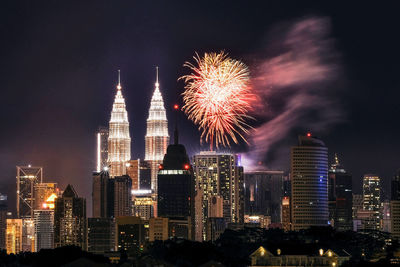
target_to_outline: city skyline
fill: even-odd
[[[122,84],[131,125],[130,130],[132,141],[132,159],[144,158],[144,143],[146,114],[154,88],[154,66],[160,66],[160,80],[163,85],[162,92],[168,119],[173,122],[174,118],[172,107],[175,103],[182,104],[180,96],[183,90],[183,84],[175,81],[185,72],[182,64],[193,56],[194,51],[226,50],[231,56],[241,59],[252,69],[252,61],[257,59],[248,55],[261,53],[264,35],[269,34],[274,26],[281,23],[296,20],[301,16],[319,14],[331,21],[332,31],[330,35],[337,43],[344,62],[346,75],[351,77],[342,82],[350,84],[342,86],[349,92],[336,91],[348,107],[355,103],[357,108],[337,107],[346,113],[346,121],[338,123],[324,131],[319,132],[306,123],[304,127],[288,133],[286,140],[277,142],[266,157],[270,169],[280,169],[289,172],[289,156],[288,147],[295,144],[297,135],[304,134],[308,130],[321,137],[329,148],[329,163],[333,162],[333,153],[338,153],[344,166],[353,176],[354,190],[361,193],[362,175],[366,173],[377,173],[382,177],[386,195],[389,196],[388,184],[398,168],[395,164],[399,141],[395,139],[396,127],[387,125],[387,116],[395,118],[397,110],[392,114],[376,111],[379,115],[375,115],[363,108],[364,104],[376,96],[376,92],[369,89],[368,81],[360,84],[354,81],[361,77],[376,85],[379,79],[366,77],[363,73],[354,74],[357,65],[351,62],[361,59],[363,53],[352,55],[354,49],[349,43],[357,37],[348,37],[349,31],[345,31],[342,24],[351,19],[346,16],[341,20],[333,16],[326,6],[314,6],[309,13],[299,8],[295,13],[281,17],[276,16],[263,26],[259,26],[249,37],[258,44],[246,49],[250,42],[242,41],[229,45],[231,31],[227,31],[219,40],[196,43],[192,41],[180,52],[173,48],[174,41],[169,41],[165,47],[158,44],[160,38],[178,33],[161,27],[161,37],[152,38],[149,33],[142,39],[151,41],[148,49],[142,43],[138,48],[145,51],[141,57],[129,44],[133,44],[133,36],[129,37],[125,45],[114,41],[95,49],[95,54],[88,54],[86,63],[74,60],[68,61],[55,46],[59,42],[48,39],[40,34],[35,38],[22,34],[20,38],[27,38],[29,44],[34,45],[37,37],[40,42],[48,44],[61,61],[67,62],[57,70],[50,69],[46,64],[55,64],[49,57],[44,58],[45,62],[39,69],[29,73],[33,65],[21,67],[18,77],[30,80],[34,76],[31,92],[24,88],[30,88],[22,81],[16,81],[12,85],[11,78],[16,76],[16,68],[12,63],[9,70],[4,70],[7,76],[5,85],[10,102],[2,107],[3,114],[11,114],[5,120],[8,126],[1,135],[4,142],[0,167],[3,173],[1,192],[9,195],[10,202],[14,203],[12,194],[15,184],[15,165],[24,165],[43,166],[45,180],[58,182],[62,189],[69,183],[76,185],[78,195],[89,198],[91,190],[91,173],[95,168],[95,132],[99,125],[107,125],[115,88],[115,71],[120,68],[124,77]],[[179,119],[181,138],[191,156],[201,150],[207,150],[207,145],[200,147],[198,128],[186,119],[180,111]],[[18,106],[17,98],[30,107],[29,112],[25,109],[12,112]],[[233,152],[241,152],[247,148],[242,142],[239,146],[232,146]],[[245,24],[253,27],[262,19],[259,14],[255,20]],[[386,112],[391,110],[389,98],[384,98]],[[128,31],[124,28],[111,36],[119,37]],[[25,8],[30,18],[39,11]],[[371,64],[379,65],[380,59],[373,56]],[[11,48],[7,43],[2,45],[15,53],[18,48]],[[65,28],[74,29],[78,26],[71,22]],[[105,59],[101,66],[94,68],[94,63]],[[147,20],[141,16],[146,29],[150,29]],[[82,63],[83,67],[73,72],[72,68]],[[31,52],[24,50],[31,59],[36,59]],[[124,25],[123,21],[118,20],[113,26]],[[53,33],[54,29],[49,26],[44,31]],[[383,99],[378,97],[373,103],[378,104]],[[172,135],[173,123],[169,127],[169,135]],[[75,51],[66,47],[67,54]],[[30,102],[33,97],[40,105]],[[18,24],[12,29],[17,29],[24,25]],[[30,128],[29,132],[23,132],[24,127]],[[393,63],[387,62],[390,71]],[[35,23],[40,23],[41,19],[34,19]],[[159,27],[161,19],[154,23]],[[67,78],[73,80],[64,85]],[[232,11],[239,12],[233,5]],[[96,37],[101,38],[101,34],[97,33]],[[206,36],[206,32],[201,32],[202,36]],[[28,93],[20,99],[22,93]],[[381,158],[388,158],[384,163]],[[32,30],[37,29],[34,23]],[[357,85],[355,89],[349,85]],[[171,25],[178,24],[176,20]],[[131,20],[126,25],[132,25]],[[100,54],[106,56],[97,58]],[[6,57],[6,63],[11,60]],[[102,20],[96,22],[106,23]]]

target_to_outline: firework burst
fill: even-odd
[[[201,133],[201,139],[210,143],[210,148],[212,151],[214,142],[217,148],[221,145],[225,146],[230,145],[230,140],[238,144],[238,137],[247,142],[243,134],[247,134],[249,126],[245,121],[251,117],[246,114],[250,109],[251,100],[255,98],[251,91],[249,84],[249,71],[246,65],[239,61],[229,58],[225,52],[220,53],[205,53],[202,58],[197,54],[194,56],[195,64],[187,62],[183,66],[190,68],[193,73],[178,78],[185,81],[185,91],[182,93],[184,104],[182,108],[186,115],[198,126]]]

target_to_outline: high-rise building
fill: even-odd
[[[328,225],[328,217],[329,213],[328,206],[328,149],[322,141],[312,136],[309,132],[306,136],[299,136],[299,145],[291,148],[291,204],[292,230],[296,230],[306,229],[312,226],[324,226]]]
[[[16,166],[17,170],[17,177],[16,175],[17,183],[17,194],[16,198],[17,202],[17,218],[33,218],[33,212],[35,203],[34,192],[35,184],[42,183],[43,175],[43,171],[42,167],[34,167],[29,165],[27,166]]]
[[[129,131],[129,126],[128,115],[126,109],[125,101],[121,90],[120,75],[120,71],[117,72],[119,73],[118,80],[117,91],[114,102],[111,114],[111,118],[109,124],[108,149],[108,163],[110,170],[110,177],[121,176],[126,174],[126,164],[131,158],[131,141]]]
[[[291,229],[291,214],[290,203],[290,199],[288,196],[284,196],[282,200],[282,227],[284,231],[290,231]]]
[[[87,242],[88,250],[90,252],[99,254],[103,254],[104,252],[115,251],[115,223],[113,218],[88,218]]]
[[[347,231],[353,229],[353,216],[352,205],[353,201],[352,182],[352,178],[351,174],[347,173],[340,164],[337,156],[335,153],[335,162],[331,166],[329,170],[328,179],[328,189],[329,211],[330,215],[329,220],[334,228],[340,231]]]
[[[61,197],[56,199],[54,221],[54,243],[55,247],[67,246],[68,245],[73,245],[81,247],[82,249],[86,249],[86,199],[78,197],[78,196],[72,185],[68,185],[64,191]]]
[[[109,174],[107,169],[100,172],[93,172],[92,195],[92,216],[95,218],[101,218],[110,217],[114,214],[109,214],[109,205],[113,205],[113,198],[110,204],[109,187],[110,181]]]
[[[0,192],[0,250],[5,249],[6,249],[6,240],[7,216],[8,204],[7,199],[7,195],[1,194]]]
[[[373,174],[365,174],[363,177],[363,210],[371,212],[373,214],[364,220],[364,229],[377,230],[381,230],[381,221],[382,217],[381,210],[381,187],[380,176]]]
[[[35,234],[35,230],[34,219],[28,218],[30,219],[22,219],[22,251],[31,252],[35,252],[35,238],[34,240]]]
[[[245,202],[245,214],[252,215],[258,215],[271,216],[271,223],[281,223],[281,210],[282,198],[284,194],[283,181],[283,171],[278,171],[267,170],[261,171],[245,172],[244,177],[245,190],[244,194]]]
[[[99,172],[105,167],[108,167],[108,144],[109,130],[107,127],[103,127],[101,126],[96,133],[96,146],[97,144],[96,151],[96,171]]]
[[[154,202],[151,191],[150,189],[146,190],[132,190],[133,213],[133,216],[139,217],[143,219],[144,220],[148,220],[152,217],[154,217]]]
[[[132,198],[131,194],[132,182],[131,178],[127,175],[122,175],[124,176],[118,176],[113,179],[114,181],[114,217],[116,218],[120,216],[131,216],[132,214]]]
[[[139,189],[140,165],[140,159],[136,159],[138,160],[129,160],[126,165],[127,167],[126,171],[128,176],[131,178],[132,182],[132,190],[137,190]]]
[[[38,252],[42,249],[50,249],[54,248],[54,209],[46,209],[34,210],[34,233],[35,251]]]
[[[139,168],[139,190],[151,190],[151,166],[150,166],[149,162],[144,161],[140,161]]]
[[[35,198],[34,210],[41,209],[42,209],[42,206],[50,196],[57,193],[57,183],[39,183],[34,185],[34,200]]]
[[[391,223],[391,232],[394,237],[400,239],[400,170],[398,170],[392,181],[391,186],[391,199],[390,203]]]
[[[158,173],[158,216],[169,218],[171,223],[172,219],[186,222],[188,228],[186,236],[193,241],[194,237],[194,206],[195,184],[192,167],[184,146],[178,143],[178,134],[176,129],[174,144],[169,145]],[[176,222],[176,225],[182,225],[185,223]]]
[[[128,216],[125,216],[116,218],[116,232],[117,250],[119,251],[123,250],[128,252],[133,250],[133,251],[138,249],[144,244],[145,238],[145,234],[144,223],[142,219],[138,217]]]
[[[197,199],[202,201],[202,209],[201,211],[202,223],[196,223],[196,225],[202,225],[202,229],[196,229],[196,232],[200,231],[202,232],[203,240],[209,240],[206,235],[207,231],[207,222],[211,198],[214,196],[220,196],[223,200],[223,216],[227,223],[243,223],[244,219],[244,207],[243,176],[243,167],[239,166],[239,159],[237,155],[229,154],[220,154],[213,151],[209,151],[207,152],[202,152],[194,156],[194,165],[196,185],[196,191],[202,190],[201,197]]]
[[[6,238],[6,249],[8,254],[12,254],[10,253],[16,254],[22,251],[22,219],[7,219]]]
[[[149,164],[151,168],[151,188],[156,195],[157,193],[157,177],[158,167],[162,162],[167,149],[169,143],[168,124],[166,113],[162,96],[159,89],[158,70],[157,66],[157,70],[155,88],[150,104],[149,115],[147,121],[147,130],[145,138],[145,159]]]
[[[152,242],[156,240],[167,240],[169,237],[169,231],[168,233],[169,225],[169,219],[164,217],[160,217],[154,218],[154,217],[149,219],[149,241]]]

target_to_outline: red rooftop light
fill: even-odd
[[[176,110],[180,109],[179,108],[179,105],[176,104],[172,107]]]
[[[162,164],[159,165],[159,170],[162,170],[164,168]]]
[[[190,166],[189,164],[185,164],[184,167],[185,170],[187,170],[191,167]]]
[[[307,134],[307,137],[311,137],[311,133],[309,131]]]

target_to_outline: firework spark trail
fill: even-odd
[[[184,103],[183,110],[188,117],[198,126],[201,133],[201,139],[209,143],[212,151],[214,143],[217,148],[221,145],[225,146],[230,145],[230,138],[233,142],[238,143],[238,137],[246,141],[244,134],[247,134],[249,127],[245,120],[252,118],[246,114],[251,108],[250,103],[255,97],[251,92],[249,84],[249,71],[247,67],[244,63],[230,58],[223,52],[219,53],[206,53],[201,58],[198,54],[194,57],[195,63],[186,62],[184,66],[190,68],[193,73],[178,78],[186,81],[185,90],[182,95]]]
[[[255,65],[256,71],[252,83],[257,94],[262,99],[262,103],[270,104],[277,100],[282,103],[280,107],[268,107],[268,109],[257,109],[256,117],[266,122],[252,130],[249,137],[250,145],[249,152],[244,155],[244,160],[248,166],[256,170],[258,161],[264,161],[266,155],[274,151],[279,153],[275,146],[296,129],[311,130],[322,132],[327,130],[332,125],[343,119],[343,115],[336,97],[339,88],[331,85],[339,80],[340,68],[337,52],[333,49],[333,40],[329,37],[329,19],[320,17],[308,17],[279,29],[280,34],[275,35],[269,45],[280,48],[279,52]],[[268,165],[273,165],[272,160],[279,161],[278,165],[286,161],[288,150],[284,159],[268,158]],[[286,149],[280,145],[279,150]]]

